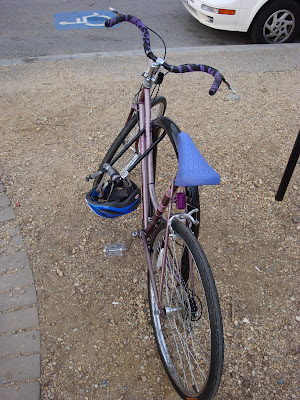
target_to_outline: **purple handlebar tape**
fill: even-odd
[[[138,27],[142,33],[143,37],[144,46],[144,50],[146,54],[151,53],[150,40],[150,38],[149,33],[147,28],[142,21],[137,18],[137,17],[125,14],[121,14],[123,15],[118,15],[117,17],[110,19],[105,22],[105,26],[107,27],[111,27],[119,23],[124,22],[128,22]]]
[[[198,64],[187,64],[189,65],[185,65],[173,66],[172,72],[177,73],[181,73],[192,72],[196,71],[205,72],[211,75],[215,78],[214,82],[211,87],[209,91],[209,95],[214,95],[217,91],[222,82],[223,78],[223,77],[218,70],[212,67],[206,65]]]
[[[212,67],[206,65],[198,64],[188,64],[184,65],[174,66],[164,63],[163,67],[172,72],[177,73],[182,73],[198,71],[205,72],[211,74],[215,79],[209,91],[209,95],[214,95],[217,91],[222,82],[223,78],[219,71]],[[125,14],[120,14],[114,18],[110,19],[105,22],[105,27],[111,27],[119,23],[124,22],[128,22],[138,27],[142,33],[143,37],[144,46],[144,50],[147,56],[155,61],[158,58],[152,53],[150,45],[150,38],[149,33],[147,28],[141,20],[134,16],[129,15]]]

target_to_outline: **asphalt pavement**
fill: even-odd
[[[54,0],[50,1],[30,0],[15,0],[8,2],[1,1],[1,37],[0,58],[36,57],[42,55],[73,54],[104,51],[142,48],[142,41],[137,29],[129,24],[123,24],[121,28],[107,29],[88,29],[63,31],[55,29],[53,16],[59,13],[87,11],[92,15],[94,11],[107,10],[111,6],[123,12],[138,16],[150,28],[158,32],[166,42],[167,47],[173,47],[179,43],[183,46],[220,45],[250,43],[249,38],[246,33],[232,32],[220,32],[202,25],[186,11],[181,1],[167,0],[162,1],[132,0],[124,4],[123,0],[88,2],[79,0],[67,1]],[[155,35],[151,33],[152,48],[160,45],[161,41]]]

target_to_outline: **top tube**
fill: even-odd
[[[174,73],[181,73],[192,72],[196,71],[205,72],[213,76],[215,80],[210,89],[209,92],[210,95],[214,95],[217,91],[223,81],[229,86],[227,82],[221,73],[216,69],[212,67],[206,65],[198,64],[187,64],[176,66],[167,64],[164,60],[164,62],[160,64],[167,70]],[[115,17],[106,21],[105,24],[106,27],[111,27],[119,23],[124,22],[128,22],[138,27],[141,32],[143,37],[144,49],[146,56],[155,61],[159,58],[153,54],[150,44],[150,38],[148,29],[141,20],[134,16],[125,14],[117,13],[119,14]]]

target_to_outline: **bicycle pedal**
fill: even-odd
[[[118,243],[116,244],[106,244],[104,247],[104,256],[107,257],[119,257],[124,255],[124,254],[128,249],[128,247],[123,243]]]

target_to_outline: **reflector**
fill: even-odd
[[[223,9],[219,9],[219,14],[234,15],[235,15],[236,11],[234,10]]]

